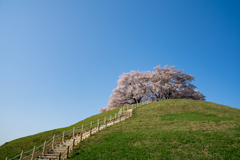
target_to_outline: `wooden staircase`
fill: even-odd
[[[65,140],[59,144],[53,147],[48,151],[47,151],[37,158],[35,159],[38,160],[62,160],[67,159],[68,155],[74,148],[74,146],[75,146],[81,142],[81,135],[79,134],[77,134],[77,135],[71,138],[72,139]],[[132,109],[128,109],[128,110],[122,112],[119,118],[118,118],[113,121],[107,123],[107,125],[100,125],[99,127],[99,131],[107,126],[109,126],[121,121],[131,116]],[[82,134],[82,141],[83,140],[90,136],[90,131],[89,131]],[[96,128],[92,128],[91,133],[92,134],[96,133],[98,130],[97,126]]]

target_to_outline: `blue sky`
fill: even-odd
[[[69,126],[88,117],[99,113],[99,109],[107,106],[110,94],[117,85],[118,76],[124,72],[129,72],[133,70],[147,71],[158,65],[176,66],[176,69],[183,69],[185,73],[195,76],[194,86],[205,95],[207,101],[226,105],[240,109],[239,99],[240,59],[240,1],[206,0],[163,0],[151,1],[141,0],[89,1],[85,0],[77,1],[50,1],[46,0],[36,1],[29,1],[5,0],[0,2],[0,131],[0,145],[17,138],[57,128]]]

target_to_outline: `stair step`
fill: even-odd
[[[63,153],[62,152],[67,150],[67,147],[66,149],[64,148],[59,148],[57,149],[53,149],[52,151],[59,152]]]
[[[47,158],[36,158],[36,160],[53,160],[57,159],[58,160],[59,158],[49,158],[51,159]],[[65,158],[60,158],[62,159],[63,159]]]
[[[48,151],[46,152],[47,156],[49,154],[54,154],[58,155],[63,152],[59,151],[55,150],[57,151]]]
[[[39,156],[40,157],[58,157],[60,155],[58,154],[47,154]],[[62,155],[62,154],[61,153],[61,155]]]
[[[59,158],[59,155],[46,155],[44,156],[39,156],[39,158],[47,159],[52,158]],[[62,155],[60,156],[64,158],[65,156],[66,155]]]
[[[36,158],[36,160],[58,160],[60,158],[58,157],[56,158]],[[61,160],[64,160],[65,158],[66,157],[61,157]]]
[[[68,145],[60,145],[60,144],[56,147],[66,147],[67,149]]]

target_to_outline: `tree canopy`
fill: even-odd
[[[104,112],[124,105],[128,105],[142,102],[146,101],[151,100],[157,101],[167,99],[188,99],[201,100],[205,100],[205,96],[195,88],[197,87],[190,83],[194,80],[194,76],[183,73],[182,74],[182,70],[173,70],[175,66],[166,66],[162,68],[159,65],[155,67],[154,66],[155,72],[148,71],[146,72],[132,71],[129,73],[124,73],[119,76],[119,80],[117,81],[118,85],[113,91],[113,92],[110,96],[109,102],[107,107],[100,108],[100,112]]]

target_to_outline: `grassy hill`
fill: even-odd
[[[209,102],[192,100],[178,100],[171,99],[152,103],[135,109],[132,117],[122,122],[106,128],[98,132],[82,142],[76,147],[74,152],[70,154],[72,160],[87,159],[174,159],[240,159],[240,110],[238,109]],[[62,128],[49,131],[30,136],[17,139],[0,146],[0,160],[5,160],[6,157],[12,157],[18,154],[23,150],[31,150],[35,144],[37,146],[48,140],[55,134],[61,134],[62,131],[71,129],[75,126],[80,126],[112,114],[119,110],[115,109],[95,115],[66,128]]]
[[[71,154],[71,160],[90,159],[166,159],[240,159],[240,110],[238,109],[209,102],[190,100],[175,100],[166,100],[149,104],[136,109],[132,117],[122,122],[107,128],[97,133],[81,143],[76,147],[75,152]]]

